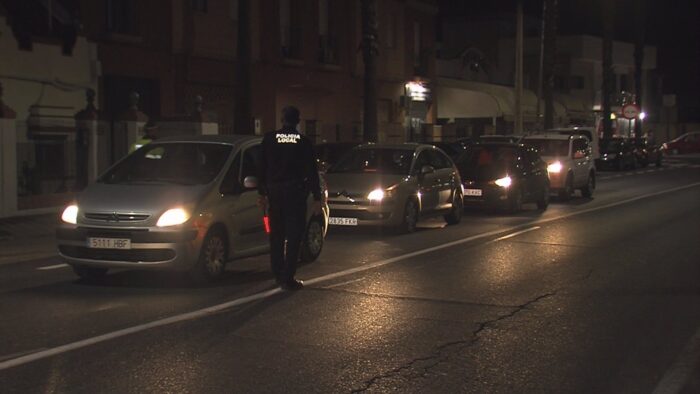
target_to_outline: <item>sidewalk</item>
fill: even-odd
[[[5,264],[49,257],[57,255],[55,241],[55,230],[59,219],[56,213],[36,216],[16,217],[0,219],[0,264]]]

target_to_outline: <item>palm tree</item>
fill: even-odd
[[[363,56],[364,68],[363,138],[364,141],[377,142],[378,117],[377,112],[377,66],[378,44],[378,33],[376,0],[361,0],[362,39],[361,46]]]
[[[544,129],[550,129],[554,127],[553,123],[554,117],[553,96],[555,73],[557,54],[556,41],[558,18],[558,0],[544,0],[544,43],[543,66],[544,82],[543,86],[544,112]]]

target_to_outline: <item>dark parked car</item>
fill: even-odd
[[[500,208],[515,212],[521,210],[523,203],[535,202],[540,210],[545,210],[549,203],[549,178],[547,168],[547,163],[543,161],[535,148],[521,145],[504,143],[481,143],[470,147],[455,163],[460,172],[464,188],[464,199],[465,205],[484,205],[490,208]]]
[[[351,142],[334,142],[330,143],[323,143],[319,144],[314,147],[318,164],[319,170],[325,172],[328,168],[334,164],[345,154],[355,147],[359,145],[359,143]]]
[[[650,144],[646,138],[636,138],[631,140],[635,148],[634,152],[636,156],[637,162],[641,165],[645,167],[654,162],[657,167],[661,166],[662,158],[662,154],[661,150],[658,146]]]
[[[637,159],[634,150],[634,145],[629,141],[623,138],[613,137],[615,138],[605,138],[600,140],[600,151],[601,155],[599,159],[596,159],[596,168],[600,169],[607,168],[621,171],[630,168],[635,169],[637,166]]]
[[[427,144],[431,144],[437,147],[444,151],[451,159],[455,160],[463,154],[465,150],[465,146],[460,143],[456,142],[431,142]]]
[[[663,149],[670,154],[680,154],[700,152],[700,132],[690,132],[685,134],[684,134],[673,140],[663,144]]]
[[[511,134],[509,135],[481,135],[478,141],[483,143],[490,142],[497,142],[512,143],[516,143],[514,144],[520,143],[524,136],[522,135],[517,135]]]

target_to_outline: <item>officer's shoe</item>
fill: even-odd
[[[280,284],[280,286],[283,290],[290,291],[294,291],[302,289],[304,287],[303,282],[303,281],[295,279],[291,279],[287,281]]]

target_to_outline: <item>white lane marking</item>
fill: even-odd
[[[21,356],[37,352],[45,349],[47,348],[39,348],[32,350],[28,351],[24,351],[11,354],[2,356],[0,356],[0,361],[16,358],[20,356]]]
[[[106,341],[151,329],[206,316],[228,309],[271,297],[283,292],[279,287],[190,312],[157,320],[74,342],[4,361],[0,362],[0,371],[85,347]],[[443,244],[363,265],[303,281],[307,285],[325,282],[330,280],[381,267],[390,264],[484,238],[513,231],[524,229],[535,224],[543,224],[606,209],[657,196],[667,194],[700,186],[700,182],[635,197],[546,219],[542,219],[509,228],[490,231]]]
[[[361,278],[352,280],[338,283],[322,287],[325,289],[329,289],[346,285],[357,282],[363,281],[367,279],[368,278],[363,277]]]
[[[56,269],[69,267],[69,265],[67,264],[59,264],[55,265],[51,265],[49,266],[38,267],[37,270],[51,270]]]
[[[530,228],[500,237],[493,240],[492,242],[496,242],[507,239],[512,238],[519,235],[536,230],[542,228],[539,226],[535,226]]]
[[[672,365],[666,372],[663,377],[654,390],[652,394],[671,394],[680,393],[690,378],[693,372],[698,372],[697,363],[700,358],[700,328],[692,338]]]

